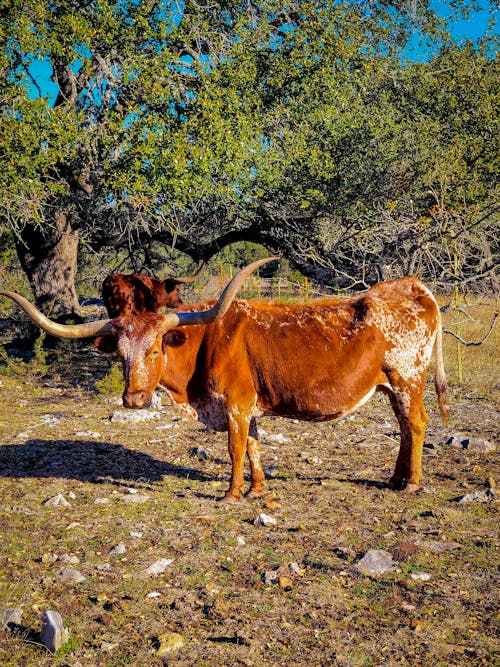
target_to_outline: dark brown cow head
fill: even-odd
[[[114,318],[127,313],[157,312],[163,306],[170,308],[178,308],[183,302],[179,294],[179,285],[190,283],[194,281],[203,267],[203,263],[192,277],[180,278],[169,277],[164,280],[159,280],[138,272],[129,275],[123,274],[111,274],[104,281],[102,287],[102,293],[104,304],[110,317]]]

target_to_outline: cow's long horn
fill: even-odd
[[[39,327],[48,333],[59,338],[74,339],[93,337],[99,334],[108,332],[110,328],[109,324],[111,320],[96,320],[91,322],[75,325],[66,325],[55,322],[48,318],[42,313],[29,301],[17,293],[8,291],[0,291],[0,296],[4,296],[9,298],[16,302],[29,318]]]
[[[229,282],[216,303],[212,308],[206,311],[184,312],[171,313],[166,316],[164,328],[167,331],[177,326],[182,326],[200,324],[208,324],[221,318],[227,311],[241,286],[251,273],[261,266],[272,261],[278,260],[279,257],[274,256],[267,258],[258,260],[250,264],[242,270]]]
[[[201,264],[194,274],[191,276],[183,278],[173,278],[172,280],[177,284],[186,284],[196,281],[194,280],[198,277],[205,265],[205,262],[202,262]]]

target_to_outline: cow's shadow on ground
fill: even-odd
[[[0,478],[57,478],[82,481],[98,484],[109,483],[120,485],[132,483],[146,485],[161,481],[167,476],[200,481],[216,481],[218,477],[209,475],[194,467],[180,466],[162,461],[142,452],[127,449],[121,444],[83,440],[49,440],[33,439],[20,444],[5,445],[0,448]]]

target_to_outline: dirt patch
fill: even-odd
[[[431,387],[426,400],[430,415],[424,463],[424,490],[413,495],[392,492],[386,485],[395,462],[398,445],[398,428],[387,401],[378,397],[353,417],[337,423],[308,424],[278,419],[262,419],[262,460],[269,473],[267,498],[227,506],[217,502],[227,487],[230,469],[225,434],[211,433],[196,423],[179,421],[164,397],[159,419],[127,424],[109,421],[110,414],[121,407],[95,396],[88,374],[79,383],[70,370],[52,381],[0,376],[0,533],[0,608],[17,607],[23,609],[22,622],[14,628],[0,630],[0,663],[6,665],[209,665],[493,665],[498,647],[495,636],[498,503],[459,503],[457,497],[482,488],[489,477],[500,480],[497,455],[462,450],[442,445],[455,430],[496,443],[499,419],[495,404],[457,393],[452,400],[452,424],[442,427]],[[69,643],[52,657],[36,643],[43,610],[58,610],[71,634]],[[371,548],[389,551],[399,566],[377,578],[359,574],[354,564]],[[167,632],[184,638],[163,658],[155,654]],[[86,578],[80,583],[67,582],[60,574],[69,561]],[[161,574],[149,575],[144,570],[161,559],[172,560]],[[275,517],[276,525],[256,526],[253,521],[260,512]],[[43,504],[58,493],[68,500],[69,506]]]

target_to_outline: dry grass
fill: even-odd
[[[376,398],[353,418],[336,423],[310,424],[262,418],[259,425],[270,434],[282,433],[289,441],[282,445],[263,437],[263,466],[279,466],[278,478],[268,480],[269,498],[227,507],[216,502],[226,488],[229,469],[225,434],[214,434],[191,422],[175,422],[171,407],[163,408],[161,421],[126,426],[108,421],[112,406],[95,392],[95,379],[108,373],[110,363],[83,345],[49,363],[45,377],[43,362],[11,362],[0,377],[0,608],[22,607],[22,625],[13,632],[0,628],[0,664],[9,667],[105,667],[169,665],[279,667],[402,665],[436,667],[493,665],[498,658],[497,623],[498,504],[457,504],[457,496],[484,488],[486,478],[500,479],[499,457],[442,447],[450,432],[461,431],[496,441],[498,434],[498,328],[485,346],[463,350],[464,386],[456,386],[456,346],[451,336],[445,336],[446,366],[451,387],[452,421],[446,429],[440,421],[430,381],[427,402],[430,419],[424,463],[424,480],[429,492],[408,495],[391,492],[386,485],[397,454],[397,425],[386,400]],[[37,643],[43,609],[59,610],[71,634],[70,642],[52,657]],[[378,578],[363,577],[353,568],[356,560],[373,547],[399,552],[399,569]],[[470,304],[461,326],[463,338],[478,339],[486,332],[494,306],[490,301]],[[76,555],[86,582],[74,586],[61,582],[62,554]],[[184,646],[163,659],[154,655],[160,634],[175,631],[185,638]],[[146,576],[143,570],[160,557],[174,560],[164,575]],[[279,569],[291,579],[290,587],[264,583],[264,574]],[[65,509],[45,507],[44,501],[55,494],[75,494]],[[260,511],[273,515],[279,523],[270,529],[252,525]],[[126,503],[130,487],[149,497],[146,503]],[[209,458],[200,461],[189,454],[193,446],[203,446]],[[127,553],[113,557],[109,550],[120,541],[126,545]],[[410,575],[417,570],[431,574],[429,582],[415,581]],[[453,312],[445,312],[445,327],[453,328]],[[430,547],[435,541],[449,546],[442,553]],[[320,457],[323,463],[313,463],[306,454]],[[292,561],[300,566],[299,574],[289,569]],[[113,387],[113,376],[100,387]]]
[[[445,366],[449,383],[456,386],[458,382],[458,367],[459,353],[462,360],[463,388],[468,391],[474,391],[498,400],[500,387],[500,322],[497,318],[492,332],[484,344],[477,346],[465,346],[460,343],[451,335],[444,334],[444,343]],[[485,337],[489,330],[495,314],[499,306],[493,298],[479,297],[469,297],[466,301],[461,303],[458,314],[452,305],[443,313],[443,328],[457,333],[457,321],[461,339],[468,341],[480,341]]]

